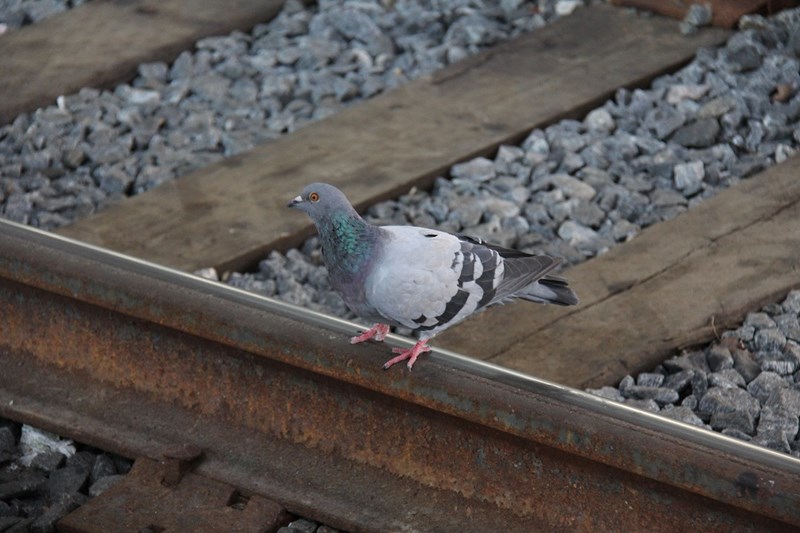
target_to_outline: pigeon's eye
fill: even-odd
[[[314,192],[311,192],[308,197],[311,202],[317,202],[319,199],[320,198],[318,193]]]

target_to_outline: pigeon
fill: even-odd
[[[396,225],[376,226],[363,219],[340,190],[330,184],[314,183],[304,188],[301,194],[289,201],[288,206],[305,212],[315,224],[322,247],[323,258],[332,287],[340,294],[346,304],[357,316],[375,324],[361,334],[350,338],[353,344],[370,340],[383,341],[391,326],[408,328],[418,335],[418,341],[411,349],[393,348],[398,355],[384,364],[384,370],[405,359],[410,371],[420,354],[430,351],[428,340],[484,308],[518,298],[538,303],[574,305],[579,301],[564,279],[548,273],[561,263],[560,258],[543,255],[535,255],[488,244],[479,239],[421,227]]]

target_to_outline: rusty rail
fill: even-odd
[[[787,530],[800,525],[800,460],[448,352],[433,352],[415,372],[380,370],[386,347],[348,345],[347,336],[356,325],[5,221],[0,221],[0,413],[127,456],[157,459],[176,446],[203,451],[192,473],[226,483],[248,495],[265,496],[290,510],[347,530],[366,531],[612,530],[621,527],[649,531],[696,527],[706,530]],[[392,344],[409,343],[405,338],[391,337]]]

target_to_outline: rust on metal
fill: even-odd
[[[58,523],[58,531],[65,533],[106,533],[112,531],[141,531],[147,529],[154,531],[190,531],[258,533],[276,530],[280,525],[286,525],[288,516],[282,506],[259,495],[244,495],[231,485],[189,472],[176,484],[163,483],[163,464],[149,459],[138,459],[125,479],[67,516]]]
[[[353,531],[419,530],[522,531],[562,529],[609,530],[624,524],[632,529],[669,530],[694,526],[709,531],[788,529],[800,525],[800,460],[453,354],[435,352],[417,372],[382,372],[384,347],[349,345],[345,332],[355,325],[10,223],[0,222],[0,396],[0,413],[130,457],[163,458],[165,447],[177,442],[195,447],[178,456],[191,461],[192,451],[203,450],[192,471],[278,502],[290,511]]]
[[[706,4],[710,6],[712,11],[712,24],[717,27],[728,28],[734,28],[743,15],[759,13],[766,15],[771,15],[781,10],[797,6],[797,0],[611,0],[612,4],[646,10],[678,19],[683,19],[693,4]]]
[[[164,485],[169,487],[177,485],[181,480],[186,472],[202,457],[202,450],[192,444],[186,445],[176,445],[165,448],[158,462],[161,468],[160,477],[160,482]]]

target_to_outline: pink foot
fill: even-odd
[[[371,328],[360,335],[352,337],[349,341],[353,344],[364,342],[373,338],[377,341],[383,341],[385,337],[388,333],[390,328],[388,324],[375,323]]]
[[[425,340],[420,340],[411,349],[393,348],[393,353],[399,353],[400,355],[391,359],[384,364],[383,369],[387,370],[393,365],[401,361],[408,359],[407,368],[411,370],[415,362],[420,354],[431,350],[431,347],[427,345]]]

